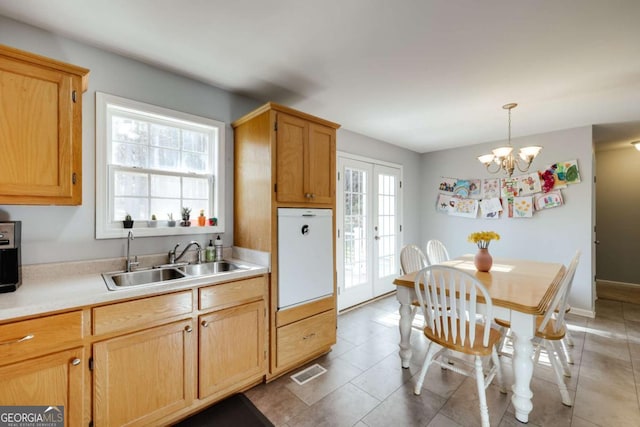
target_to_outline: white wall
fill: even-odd
[[[543,168],[554,162],[577,159],[582,182],[562,190],[565,205],[535,213],[532,219],[511,219],[504,217],[497,220],[470,219],[450,216],[436,212],[435,207],[438,191],[437,187],[440,177],[473,178],[497,177],[488,173],[476,157],[504,143],[504,141],[424,154],[422,158],[420,195],[422,199],[420,217],[422,224],[422,245],[434,238],[443,241],[452,256],[475,253],[476,247],[467,241],[467,236],[474,231],[493,230],[501,234],[501,240],[491,243],[490,251],[494,256],[532,259],[536,260],[568,263],[578,248],[582,253],[572,290],[570,300],[572,306],[589,312],[593,312],[592,249],[592,211],[593,165],[592,130],[591,126],[513,139],[512,144],[517,147],[528,145],[542,145],[543,150],[533,164],[533,168]]]
[[[257,101],[235,95],[220,89],[180,76],[98,49],[63,38],[0,16],[0,43],[91,69],[88,88],[83,97],[83,204],[76,207],[50,206],[20,206],[0,205],[0,220],[21,220],[23,229],[22,244],[22,264],[30,264],[117,257],[124,256],[125,239],[95,240],[95,92],[100,91],[169,108],[219,120],[227,123],[226,142],[226,169],[228,173],[226,189],[226,232],[223,237],[225,246],[232,245],[233,215],[233,134],[230,123],[261,104]],[[204,243],[210,236],[193,236],[136,238],[132,245],[132,252],[137,255],[167,252],[177,243],[194,239]]]

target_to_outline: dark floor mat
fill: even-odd
[[[244,394],[236,394],[207,408],[175,425],[177,427],[205,427],[209,426],[214,427],[272,427],[274,426],[253,404]]]

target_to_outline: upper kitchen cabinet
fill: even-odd
[[[329,126],[301,117],[280,112],[276,114],[276,197],[278,202],[311,204],[332,204],[335,196],[335,180],[334,176],[335,166],[336,136],[335,127]]]
[[[0,204],[31,205],[80,205],[82,201],[82,93],[87,90],[89,70],[9,47],[0,44],[0,140],[2,144],[2,155],[0,159]]]

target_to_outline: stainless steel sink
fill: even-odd
[[[157,268],[146,270],[140,270],[129,272],[125,272],[103,273],[102,276],[109,290],[117,290],[126,289],[132,287],[161,285],[174,280],[194,278],[215,275],[238,270],[246,270],[250,268],[236,264],[224,261],[198,264],[191,264],[182,266]]]
[[[188,275],[191,276],[200,276],[216,274],[220,273],[246,269],[246,268],[230,262],[222,261],[220,262],[207,263],[197,264],[190,264],[179,268],[183,271]]]
[[[175,268],[165,268],[161,269],[141,270],[128,272],[105,273],[102,275],[108,288],[111,290],[116,290],[128,287],[149,285],[154,284],[159,284],[165,282],[183,278],[187,275],[183,272]]]

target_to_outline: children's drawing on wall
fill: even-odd
[[[499,219],[501,213],[503,209],[499,197],[484,199],[480,201],[480,214],[481,218],[486,219]]]
[[[476,218],[478,209],[478,201],[474,199],[457,199],[455,207],[450,213],[451,215],[464,217],[471,218]]]
[[[457,199],[452,196],[444,194],[439,194],[436,210],[443,213],[450,213],[455,207]]]
[[[490,179],[482,179],[482,197],[485,199],[496,198],[500,197],[500,178],[492,178]]]
[[[440,179],[439,190],[442,193],[453,194],[456,184],[456,182],[459,181],[455,178],[449,178],[443,177]]]
[[[468,180],[459,180],[461,179],[457,180],[454,186],[454,190],[453,192],[455,196],[462,198],[469,198],[470,196],[470,181]]]
[[[523,197],[514,197],[513,204],[513,212],[515,218],[531,218],[533,215],[533,205],[532,196],[525,196]]]
[[[557,173],[558,177],[562,177],[567,184],[571,184],[580,183],[580,177],[577,162],[577,160],[569,160],[571,161],[557,162]]]
[[[554,190],[547,193],[539,193],[534,196],[534,206],[536,211],[557,207],[563,205],[563,200],[562,195],[560,190]]]
[[[517,196],[525,196],[540,192],[542,191],[540,179],[538,173],[534,172],[529,174],[517,177]]]
[[[438,186],[438,196],[436,202],[436,211],[444,214],[471,218],[498,219],[504,216],[511,218],[529,218],[533,216],[534,212],[564,205],[563,196],[560,189],[568,188],[568,184],[575,184],[581,182],[577,159],[552,163],[546,170],[505,178],[468,178],[464,179],[449,177],[441,177]]]

